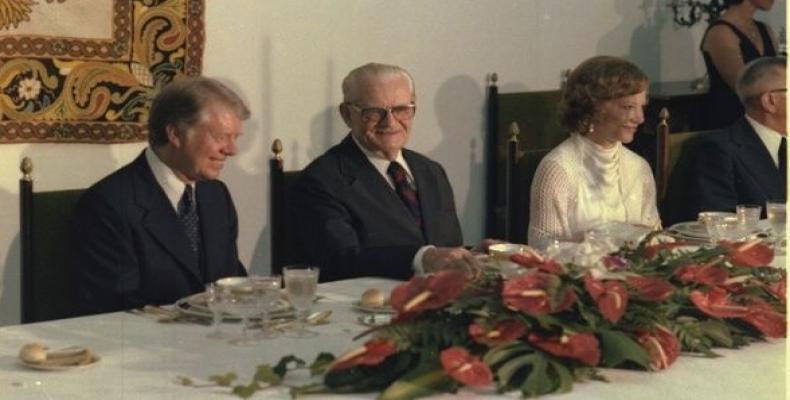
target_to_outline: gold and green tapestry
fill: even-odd
[[[0,0],[0,143],[45,142],[117,143],[147,140],[147,129],[145,125],[152,98],[162,86],[179,77],[200,75],[205,34],[203,18],[205,0]]]

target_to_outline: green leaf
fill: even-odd
[[[253,382],[248,385],[238,385],[233,388],[232,393],[241,398],[245,399],[251,397],[256,392],[262,388],[255,382]]]
[[[599,336],[601,345],[602,355],[601,365],[607,367],[615,367],[620,366],[626,362],[632,362],[644,369],[648,369],[650,361],[649,355],[638,343],[622,332],[601,329],[597,332]]]
[[[256,371],[253,378],[254,381],[258,382],[258,381],[267,383],[271,385],[275,385],[279,384],[283,380],[283,376],[276,373],[272,367],[267,364],[259,365],[256,367]]]
[[[316,376],[321,374],[325,372],[328,366],[335,360],[335,356],[333,354],[325,352],[320,353],[309,367],[311,376]]]
[[[194,385],[194,380],[186,376],[185,376],[180,375],[176,377],[176,382],[184,386],[190,386]]]
[[[525,344],[516,342],[495,347],[492,348],[483,356],[482,361],[492,369],[497,368],[501,364],[510,359],[517,356],[532,352],[534,350]]]
[[[415,374],[408,374],[392,383],[380,396],[378,400],[409,400],[433,394],[439,391],[455,391],[457,386],[440,367]]]
[[[714,341],[717,345],[730,348],[734,347],[735,343],[725,322],[710,319],[700,322],[698,325],[704,335]]]
[[[273,369],[274,373],[280,376],[281,378],[285,376],[288,370],[289,364],[295,364],[295,367],[303,367],[307,364],[305,361],[293,355],[289,355],[284,357],[283,357]]]
[[[558,386],[554,391],[562,393],[571,392],[574,380],[574,377],[570,370],[566,366],[559,362],[554,360],[549,360],[549,366],[554,373],[558,379]]]
[[[520,376],[525,377],[530,372],[529,370],[536,359],[542,357],[537,353],[532,351],[532,353],[516,357],[503,364],[496,372],[500,384],[512,387],[520,387],[524,384],[520,382],[516,382],[516,378]]]
[[[237,375],[232,372],[227,373],[219,375],[213,375],[208,378],[208,380],[215,383],[220,386],[229,386],[237,379]]]
[[[532,358],[532,367],[521,387],[522,393],[526,396],[538,396],[544,394],[553,392],[555,387],[559,386],[558,382],[555,382],[549,375],[547,369],[548,364],[546,359],[541,353],[535,353],[535,357]]]

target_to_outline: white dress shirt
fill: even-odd
[[[779,164],[778,154],[781,140],[784,135],[782,135],[778,132],[758,122],[747,115],[746,114],[746,119],[753,128],[765,146],[771,156],[774,163],[778,168]]]
[[[178,204],[185,190],[186,184],[178,178],[171,168],[161,161],[154,151],[149,146],[145,151],[145,157],[148,164],[151,169],[156,181],[163,190],[174,210],[178,213]],[[193,197],[193,204],[197,206],[196,194]]]

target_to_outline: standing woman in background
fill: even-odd
[[[773,5],[775,0],[724,0],[725,13],[709,26],[702,40],[701,48],[709,78],[709,91],[703,107],[705,126],[710,129],[728,126],[744,114],[744,110],[734,90],[735,82],[740,72],[747,63],[759,57],[776,55],[776,39],[774,34],[766,24],[752,19],[757,10],[768,11]]]

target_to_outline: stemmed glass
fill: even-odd
[[[253,279],[246,278],[234,284],[227,286],[228,295],[227,302],[227,311],[237,316],[241,317],[241,337],[231,340],[231,344],[246,345],[253,344],[259,341],[254,337],[249,334],[249,320],[260,313],[261,305],[262,306],[260,293],[256,290]]]
[[[774,245],[774,251],[776,255],[785,255],[784,247],[786,242],[786,203],[770,201],[766,203],[767,219],[771,228]]]
[[[294,328],[285,333],[288,337],[304,338],[317,336],[316,332],[306,329],[307,318],[316,293],[319,273],[319,268],[311,266],[299,265],[294,266],[287,266],[283,268],[283,273],[285,286],[289,301],[296,311],[297,315],[297,321]]]
[[[278,274],[272,276],[251,276],[250,278],[258,295],[260,303],[261,325],[261,331],[257,336],[265,339],[273,338],[278,336],[277,332],[269,327],[270,313],[279,298],[282,279]]]
[[[212,314],[212,331],[206,336],[213,339],[225,339],[229,336],[221,329],[222,319],[222,313],[226,311],[223,291],[223,287],[220,286],[212,282],[205,285],[205,297],[207,305]]]

